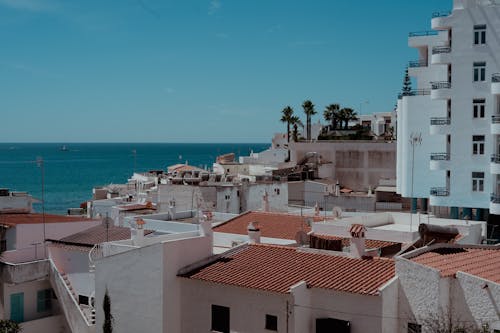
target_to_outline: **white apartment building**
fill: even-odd
[[[434,13],[431,21],[432,31],[410,34],[409,46],[418,49],[419,59],[409,63],[409,73],[416,81],[417,89],[401,94],[398,103],[397,190],[402,196],[414,198],[412,208],[416,209],[416,198],[422,198],[421,208],[427,212],[427,197],[435,213],[449,212],[451,218],[464,218],[484,220],[486,211],[500,215],[499,185],[500,165],[499,151],[500,119],[499,99],[500,89],[500,64],[500,2],[489,0],[454,0],[452,13]]]

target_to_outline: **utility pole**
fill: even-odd
[[[46,235],[45,216],[45,209],[44,188],[44,162],[43,157],[37,157],[37,158],[36,162],[38,167],[40,167],[41,173],[41,193],[42,199],[41,197],[42,203],[42,214],[43,234],[43,243],[44,257],[46,257],[46,242],[45,244],[46,239]]]

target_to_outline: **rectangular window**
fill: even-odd
[[[410,333],[421,333],[422,331],[422,326],[418,324],[414,323],[408,323],[408,328],[407,332]]]
[[[483,192],[484,190],[484,172],[472,172],[472,191],[475,192]]]
[[[476,155],[482,155],[484,154],[485,136],[473,136],[473,154]]]
[[[274,331],[278,331],[278,323],[277,316],[266,314],[265,321],[265,329],[268,330]]]
[[[476,82],[485,81],[486,77],[486,62],[474,62],[473,69],[473,78],[474,82]]]
[[[216,305],[212,305],[211,309],[212,311],[212,316],[211,329],[218,332],[225,333],[230,333],[230,308],[228,307]]]
[[[485,99],[474,99],[473,102],[473,117],[476,118],[484,118],[485,116]]]
[[[486,44],[486,25],[475,25],[474,28],[474,45],[482,45]]]
[[[52,295],[52,290],[50,289],[44,289],[46,290],[41,290],[37,292],[37,312],[45,312],[51,310],[51,305],[52,305],[51,301]]]

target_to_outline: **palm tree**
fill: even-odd
[[[293,116],[294,111],[290,106],[286,106],[282,111],[282,116],[280,120],[282,122],[287,124],[287,142],[290,142],[290,133],[291,119]]]
[[[298,142],[298,126],[304,127],[301,121],[298,116],[292,116],[290,122],[290,123],[293,127],[292,137],[295,142]]]
[[[307,140],[310,141],[311,139],[311,116],[315,115],[317,113],[314,109],[314,104],[309,100],[305,100],[302,105],[304,112],[306,115],[306,120]]]
[[[337,123],[339,119],[339,115],[340,105],[338,104],[329,104],[325,109],[323,114],[326,121],[331,121],[332,126],[331,124],[333,130],[337,129]]]
[[[349,121],[353,120],[357,120],[357,113],[351,108],[344,108],[339,111],[341,121],[340,119],[341,126],[339,127],[342,127],[342,122],[345,122],[344,129],[347,129]]]

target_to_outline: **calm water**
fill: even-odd
[[[27,191],[37,198],[41,198],[41,169],[36,162],[37,157],[42,157],[44,161],[44,172],[45,208],[47,212],[58,213],[65,213],[68,207],[79,207],[81,203],[91,198],[93,187],[113,183],[125,183],[134,171],[165,170],[169,165],[187,162],[191,165],[210,168],[217,155],[233,152],[238,156],[243,155],[248,155],[251,150],[258,152],[268,148],[268,144],[148,144],[119,143],[121,144],[87,143],[75,143],[66,145],[67,151],[61,151],[62,145],[53,143],[34,144],[24,143],[20,144],[6,143],[0,143],[0,188],[8,188],[14,191]],[[40,205],[34,205],[37,211],[41,210]]]

